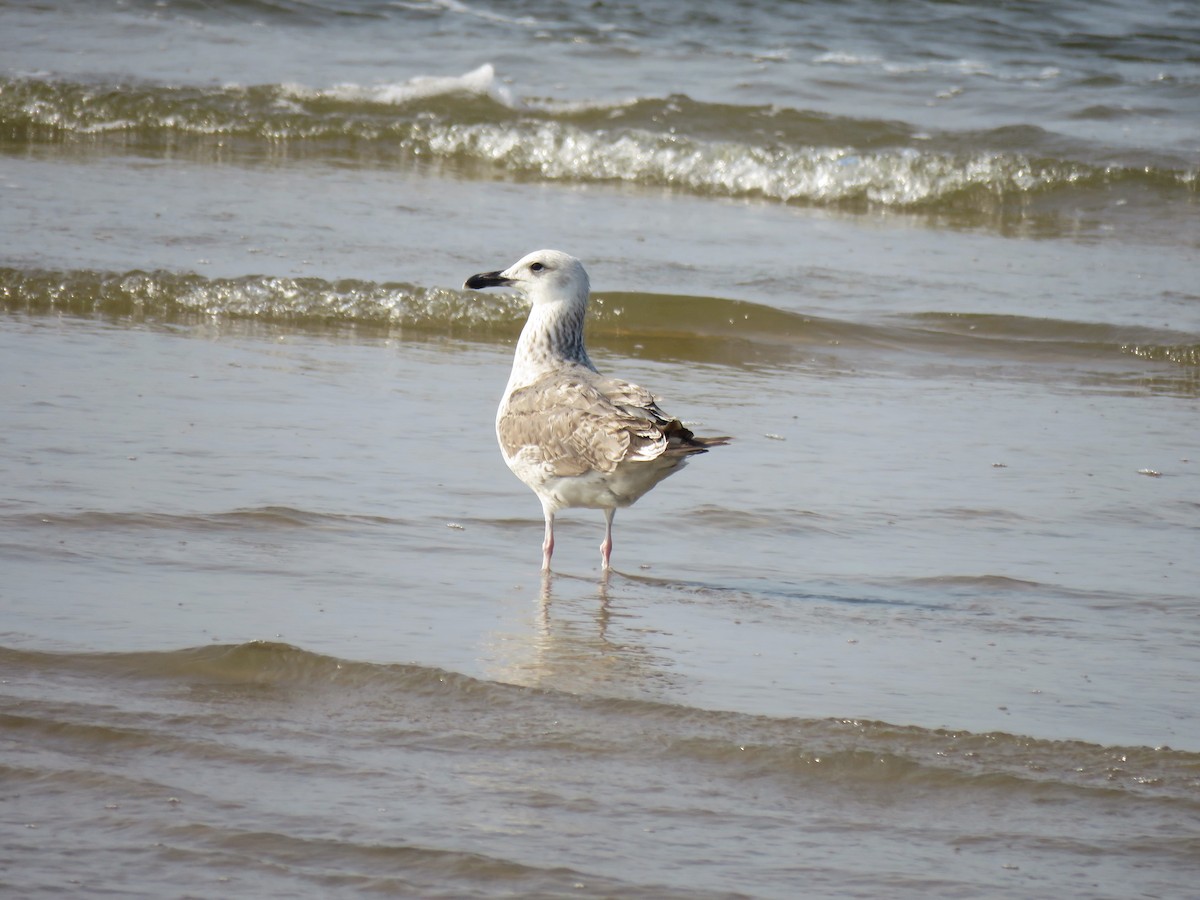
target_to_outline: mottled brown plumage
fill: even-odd
[[[533,303],[516,351],[512,372],[497,414],[496,432],[505,461],[516,475],[534,490],[542,503],[546,524],[542,568],[548,570],[553,549],[553,522],[556,511],[569,507],[599,508],[605,512],[606,532],[601,548],[603,567],[610,568],[612,519],[616,508],[628,506],[679,468],[692,456],[728,442],[728,437],[698,438],[677,419],[664,413],[651,393],[634,384],[600,375],[587,356],[582,333],[590,284],[580,261],[558,251],[545,250],[530,254],[504,272],[481,273],[467,280],[465,287],[512,286],[522,290]]]

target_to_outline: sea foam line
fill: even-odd
[[[1059,183],[1075,182],[1088,173],[1083,169],[1036,168],[1023,156],[982,151],[962,158],[901,148],[883,152],[862,152],[850,147],[762,147],[733,142],[709,142],[639,131],[621,133],[589,132],[550,121],[522,127],[507,125],[433,125],[416,131],[411,141],[414,150],[426,150],[434,156],[473,158],[550,180],[617,181],[665,186],[730,196],[761,196],[782,201],[835,202],[855,199],[896,207],[914,206],[967,189],[982,188],[995,194],[1024,193]]]
[[[516,108],[518,105],[509,89],[498,83],[493,64],[486,63],[460,76],[442,76],[420,75],[398,83],[367,86],[351,83],[345,83],[322,89],[311,88],[297,83],[286,83],[279,86],[282,97],[303,101],[319,99],[387,105],[400,105],[448,95],[471,95],[487,97],[510,108]]]

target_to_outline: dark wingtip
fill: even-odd
[[[686,452],[695,454],[708,452],[710,448],[727,445],[733,440],[731,437],[724,436],[710,437],[697,437],[693,435],[682,446]]]
[[[675,419],[663,426],[663,432],[669,441],[674,441],[678,447],[686,453],[699,453],[706,452],[709,448],[728,444],[734,438],[727,436],[701,437],[695,436],[692,431],[682,424],[679,420]]]

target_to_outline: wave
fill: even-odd
[[[477,716],[519,716],[528,721],[565,718],[574,723],[570,735],[553,729],[549,737],[558,751],[573,741],[580,753],[595,753],[597,745],[620,741],[624,752],[719,766],[726,776],[754,779],[766,776],[842,784],[905,783],[931,788],[996,787],[1037,792],[1049,787],[1123,793],[1148,798],[1193,796],[1200,783],[1200,754],[1163,747],[1108,747],[1076,741],[1049,741],[998,732],[983,734],[852,719],[788,719],[691,707],[650,700],[591,697],[483,680],[431,666],[361,662],[327,656],[281,642],[256,641],[164,651],[100,653],[61,653],[0,647],[0,665],[9,673],[46,678],[70,677],[168,686],[180,683],[218,693],[223,686],[244,697],[247,689],[286,691],[289,697],[319,704],[336,703],[343,711],[360,702],[378,713],[379,703],[390,702],[410,712],[431,703],[453,722]],[[110,744],[115,740],[148,740],[112,720],[89,725],[73,720],[74,740]],[[514,742],[536,747],[544,740],[539,729],[510,729],[493,736],[486,729],[455,733],[455,744]],[[27,703],[21,715],[25,730],[38,729],[40,719]],[[63,736],[53,704],[44,711],[57,735]]]
[[[523,317],[523,306],[513,295],[489,295],[483,302],[475,295],[443,288],[425,288],[403,283],[379,283],[349,279],[329,282],[321,279],[262,276],[211,279],[188,273],[130,271],[117,273],[89,270],[55,271],[0,268],[0,293],[8,309],[41,312],[61,311],[74,314],[157,318],[167,321],[194,321],[209,318],[243,319],[304,325],[345,324],[413,326],[449,334],[463,328],[475,334],[497,325],[516,326]]]
[[[395,524],[398,520],[383,517],[319,512],[280,506],[264,506],[217,513],[184,515],[146,512],[119,512],[95,510],[84,510],[68,513],[58,512],[19,513],[12,515],[0,515],[0,519],[21,528],[49,526],[61,529],[100,530],[205,531],[260,531],[265,528],[275,529],[294,528],[338,528],[346,526],[381,525]]]
[[[834,346],[952,356],[1091,361],[1132,357],[1189,371],[1200,367],[1200,335],[1162,329],[1003,315],[923,313],[872,323],[827,319],[736,299],[620,292],[595,295],[588,335],[595,345],[642,356],[746,367],[784,365]],[[416,338],[424,335],[508,341],[518,333],[526,315],[523,300],[510,293],[487,294],[413,284],[254,275],[234,278],[209,278],[195,274],[160,271],[31,270],[0,267],[0,304],[11,313],[57,313],[188,324],[216,321],[259,323],[309,329],[376,329]]]
[[[504,106],[514,107],[516,103],[510,90],[497,83],[494,67],[490,64],[485,64],[461,76],[417,76],[405,82],[370,86],[343,84],[327,89],[314,89],[298,84],[283,84],[279,90],[282,97],[304,102],[329,101],[351,104],[377,104],[401,106],[437,98],[460,96],[486,97]]]
[[[698,102],[684,96],[595,103],[519,102],[497,80],[493,67],[486,65],[458,77],[418,77],[393,84],[309,88],[298,84],[208,87],[135,83],[97,84],[29,78],[0,81],[0,126],[9,148],[60,147],[93,152],[193,157],[208,162],[255,163],[318,159],[344,164],[437,167],[459,177],[581,183],[613,183],[717,197],[741,198],[860,211],[878,209],[936,213],[989,222],[1056,210],[1055,202],[1116,195],[1127,206],[1148,190],[1193,207],[1200,193],[1200,170],[1192,159],[1130,151],[1117,152],[1069,141],[1029,125],[968,132],[923,133],[902,122],[847,118],[772,106],[743,106]]]

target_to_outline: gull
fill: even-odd
[[[661,481],[684,466],[690,457],[729,442],[730,437],[697,437],[677,419],[666,414],[649,391],[629,382],[601,375],[586,354],[583,331],[591,283],[581,261],[558,250],[541,250],[529,254],[505,270],[479,273],[467,279],[464,288],[512,287],[532,304],[516,348],[512,370],[496,415],[496,432],[504,460],[513,473],[534,491],[541,503],[545,520],[542,571],[549,572],[554,545],[554,515],[564,508],[602,509],[605,517],[605,536],[600,548],[603,570],[611,570],[612,526],[616,508],[628,507]]]

